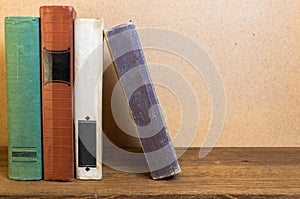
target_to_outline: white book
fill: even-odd
[[[97,180],[102,178],[102,95],[102,85],[103,63],[103,30],[104,26],[103,19],[92,19],[76,18],[74,24],[74,33],[75,43],[74,47],[75,57],[75,73],[74,96],[75,143],[76,161],[76,175],[77,179],[92,179]]]

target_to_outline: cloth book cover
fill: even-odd
[[[5,38],[6,60],[7,97],[8,129],[8,158],[9,162],[8,169],[8,174],[10,179],[21,180],[38,180],[42,178],[42,172],[41,125],[41,103],[40,80],[40,41],[39,18],[33,17],[5,17]]]
[[[42,6],[40,9],[41,31],[41,50],[42,78],[41,82],[42,88],[42,107],[43,129],[43,158],[44,180],[70,181],[74,179],[74,150],[73,97],[73,86],[74,82],[73,67],[73,42],[74,26],[73,21],[76,14],[73,7],[69,6]]]
[[[117,75],[119,78],[120,84],[128,101],[131,115],[136,125],[136,126],[147,163],[153,179],[160,179],[169,177],[178,174],[181,170],[177,160],[175,151],[172,143],[169,134],[155,90],[149,73],[148,68],[135,26],[132,22],[114,27],[105,31],[105,35],[114,64]]]

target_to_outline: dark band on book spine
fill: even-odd
[[[78,120],[78,166],[81,167],[87,167],[96,168],[96,121],[90,121],[92,120],[87,121],[83,120]]]
[[[69,49],[60,51],[48,50],[45,48],[43,49],[44,59],[44,84],[45,84],[56,81],[64,83],[70,84],[70,47]]]

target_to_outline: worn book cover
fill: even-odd
[[[129,23],[117,26],[107,30],[105,34],[118,78],[119,78],[120,84],[128,101],[132,117],[136,125],[136,126],[147,163],[153,179],[160,179],[169,177],[178,174],[181,170],[177,160],[175,151],[170,138],[169,134],[155,90],[149,73],[148,68],[135,26],[131,21]]]
[[[75,104],[74,108],[75,115],[74,119],[75,125],[76,173],[76,179],[91,179],[98,180],[102,178],[102,84],[103,62],[103,20],[97,19],[91,19],[77,18],[74,23],[75,51],[75,83],[74,88]]]
[[[68,181],[74,179],[74,161],[73,108],[73,66],[73,21],[76,15],[73,7],[69,6],[42,6],[40,9],[41,31],[41,61],[42,69],[41,73],[42,97],[43,139],[43,159],[44,179],[49,180]]]
[[[5,17],[5,38],[6,60],[7,97],[8,129],[8,158],[9,162],[8,169],[8,174],[10,179],[21,180],[38,180],[42,178],[42,174],[41,125],[41,113],[40,70],[40,41],[39,18],[33,17]]]

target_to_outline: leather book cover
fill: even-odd
[[[8,169],[8,175],[10,179],[21,180],[38,180],[42,178],[42,170],[41,127],[40,72],[40,55],[39,18],[33,17],[5,17],[5,37],[6,59],[7,98],[8,128],[8,158],[9,162]]]
[[[75,140],[76,164],[76,178],[88,180],[91,179],[98,180],[102,178],[102,84],[103,62],[103,20],[88,18],[77,18],[74,23],[75,51],[75,77],[74,94],[75,100],[74,105]]]
[[[166,125],[158,99],[155,92],[153,84],[139,39],[135,26],[131,21],[129,23],[117,26],[107,30],[105,34],[117,75],[120,80],[120,84],[128,101],[129,107],[139,135],[140,142],[144,152],[147,163],[153,179],[163,179],[178,174],[181,170],[177,160],[175,151],[169,135],[168,129]]]
[[[74,8],[70,6],[40,6],[41,33],[41,63],[42,67],[41,71],[42,99],[43,137],[43,158],[44,180],[70,181],[74,179],[74,151],[73,98],[73,26],[73,21],[76,15]]]

